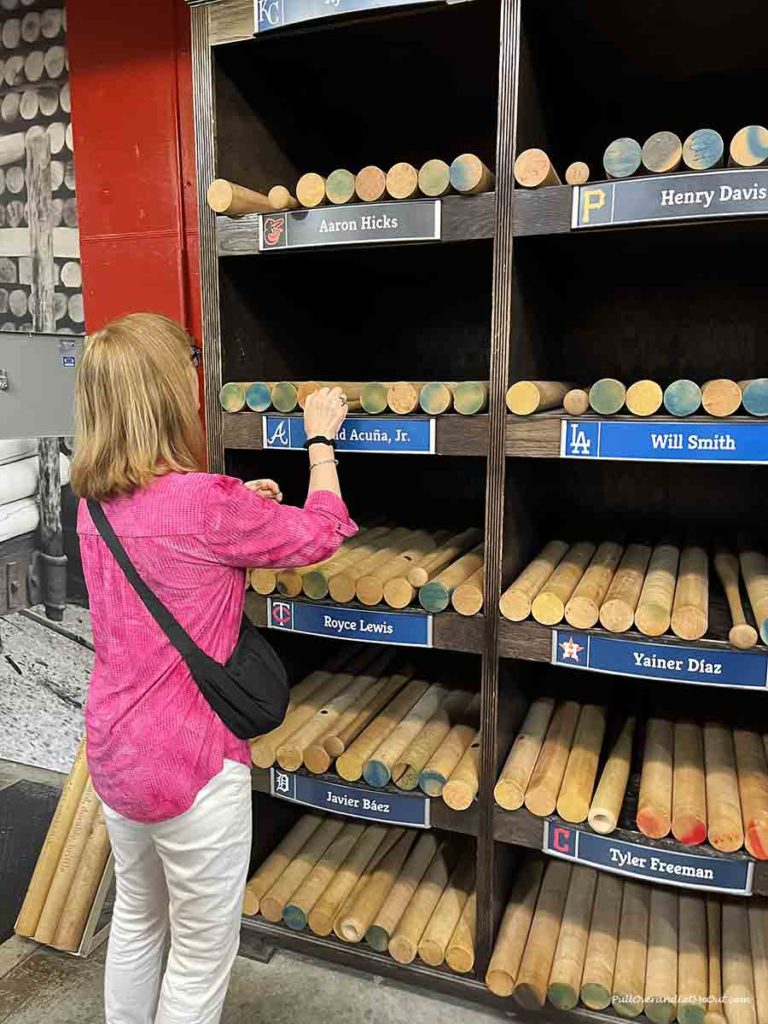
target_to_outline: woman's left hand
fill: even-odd
[[[273,500],[279,503],[283,501],[283,496],[278,484],[274,481],[270,479],[263,479],[246,482],[245,485],[248,489],[255,491],[262,497],[268,500]]]

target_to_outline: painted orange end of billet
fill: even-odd
[[[675,838],[684,845],[698,845],[704,842],[707,837],[707,832],[706,825],[701,821],[693,822],[685,829],[674,832]]]
[[[671,827],[671,823],[668,815],[663,812],[655,811],[651,809],[643,809],[638,811],[636,822],[640,832],[650,838],[664,838],[669,834]]]
[[[758,825],[753,821],[747,823],[746,832],[746,844],[748,851],[756,858],[760,860],[768,860],[768,828],[764,825]]]

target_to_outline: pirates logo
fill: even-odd
[[[279,245],[284,234],[286,223],[286,219],[284,215],[278,215],[265,217],[262,222],[263,228],[263,244],[265,248],[271,248]]]
[[[292,609],[290,605],[284,602],[273,602],[271,609],[271,617],[273,626],[277,628],[288,629],[292,627]]]

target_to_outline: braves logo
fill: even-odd
[[[285,216],[270,216],[263,219],[264,247],[273,247],[280,243],[285,227]]]
[[[290,627],[292,623],[292,610],[290,605],[284,602],[273,602],[271,612],[272,622],[275,627],[284,629]]]

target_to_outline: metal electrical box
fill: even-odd
[[[84,336],[43,334],[16,332],[0,332],[0,440],[27,437],[70,437],[74,432],[74,388],[76,369],[83,350]]]

